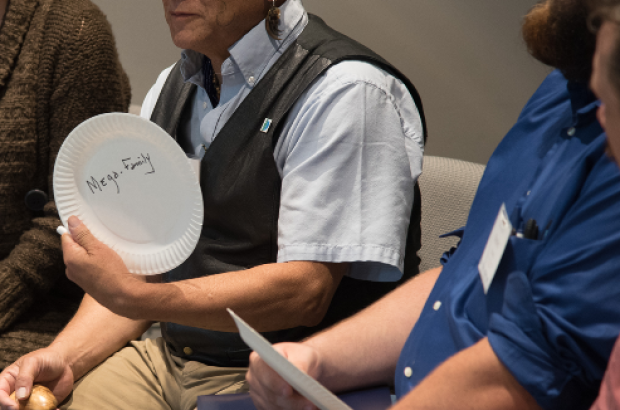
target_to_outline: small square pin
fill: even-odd
[[[266,118],[263,123],[260,129],[261,132],[266,133],[267,133],[272,123],[272,120],[268,118]]]

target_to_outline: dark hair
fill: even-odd
[[[574,81],[585,82],[589,81],[592,68],[592,58],[594,54],[596,39],[595,35],[588,29],[587,18],[589,14],[589,0],[548,0],[539,2],[524,18],[522,29],[523,38],[531,55],[543,63],[561,70],[566,78]]]

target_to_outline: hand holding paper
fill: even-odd
[[[280,353],[274,349],[266,339],[248,325],[232,311],[228,309],[238,328],[241,337],[269,367],[279,374],[291,386],[286,386],[277,379],[274,374],[266,370],[254,354],[253,365],[250,370],[248,377],[252,387],[251,392],[252,397],[259,408],[305,409],[313,407],[308,407],[309,403],[295,394],[290,387],[294,389],[321,410],[351,410],[351,408],[339,399],[332,393],[310,376],[303,372]],[[311,349],[294,344],[290,344],[291,348],[295,348],[298,359],[306,365],[304,370],[313,369]],[[259,371],[261,379],[265,376],[264,383],[259,382],[256,376]],[[273,390],[273,386],[279,386],[283,389],[279,392]],[[287,344],[281,344],[279,348],[286,349]]]
[[[250,395],[257,409],[262,410],[283,409],[300,409],[315,408],[312,402],[294,390],[292,386],[267,364],[257,353],[253,352],[250,357],[250,367],[246,377],[251,387]],[[312,348],[298,343],[280,343],[272,347],[279,353],[302,371],[314,378],[318,378],[318,370],[316,364],[316,355]]]

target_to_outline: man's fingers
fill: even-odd
[[[10,366],[3,371],[0,375],[0,409],[4,410],[7,409],[17,409],[16,403],[9,396],[14,390],[16,375],[19,370],[14,367],[16,366]]]
[[[250,370],[246,376],[248,381],[252,387],[256,388],[260,385],[260,389],[274,395],[281,395],[285,397],[289,397],[292,395],[293,391],[292,387],[276,372],[262,360],[256,352],[252,352],[250,356]]]
[[[25,357],[19,367],[19,372],[16,377],[15,382],[14,390],[16,393],[16,398],[21,400],[27,398],[30,394],[35,379],[39,373],[39,364],[36,359]]]
[[[31,393],[34,382],[48,387],[53,393],[59,402],[65,399],[71,392],[73,385],[73,374],[60,355],[43,351],[46,349],[41,349],[19,359],[13,364],[5,369],[0,375],[0,410],[19,408],[8,396],[14,392],[17,399],[29,397]]]
[[[75,216],[71,216],[68,220],[68,224],[69,230],[71,234],[71,238],[66,238],[63,234],[63,244],[66,239],[71,239],[83,248],[89,253],[99,242],[91,233],[85,225]]]
[[[18,410],[19,408],[19,403],[14,400],[8,396],[5,392],[1,391],[0,392],[0,409],[3,410]]]
[[[299,394],[278,374],[272,369],[254,352],[250,356],[251,369],[246,376],[247,380],[250,385],[250,394],[258,410],[272,410],[276,409],[297,410],[308,410],[317,408],[312,403]]]
[[[19,372],[19,367],[12,365],[4,369],[0,374],[0,391],[4,391],[8,393],[12,392],[14,389],[16,379]]]

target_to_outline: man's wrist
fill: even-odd
[[[161,305],[160,301],[169,299],[165,294],[169,288],[170,284],[164,283],[150,283],[131,279],[126,285],[125,289],[122,291],[122,295],[117,298],[115,302],[115,310],[111,309],[114,313],[132,320],[165,321],[165,317],[162,316],[166,308]]]
[[[152,320],[152,315],[151,306],[149,306],[149,301],[158,299],[150,296],[156,289],[152,288],[161,284],[152,284],[141,281],[134,278],[129,278],[122,288],[124,288],[114,300],[113,305],[110,310],[119,315],[134,320]]]
[[[83,364],[85,360],[83,356],[86,352],[83,351],[75,346],[69,341],[64,339],[61,333],[47,348],[43,349],[46,350],[57,356],[60,362],[68,366],[71,370],[74,376],[75,381],[89,370],[83,371]]]
[[[313,358],[311,365],[313,369],[308,369],[312,376],[314,378],[322,384],[329,387],[329,376],[328,378],[329,370],[326,366],[327,365],[322,358],[321,350],[319,346],[315,341],[316,337],[312,337],[302,342],[302,343],[307,349],[311,349],[312,353],[311,354]]]

